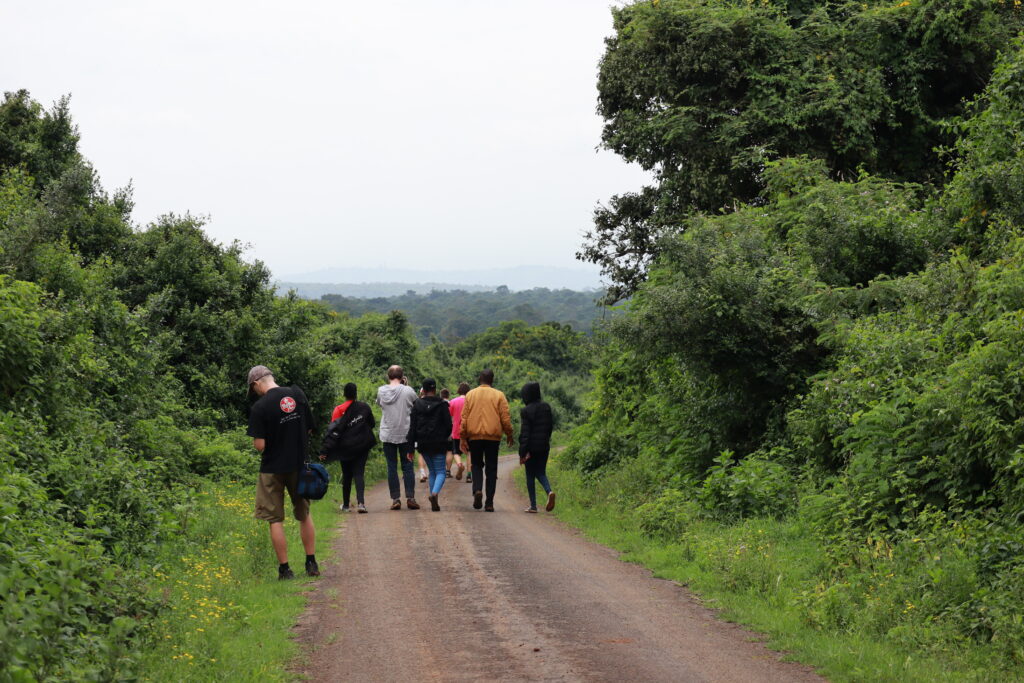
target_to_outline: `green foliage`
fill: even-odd
[[[813,36],[833,35],[836,50],[821,52],[828,65],[852,45],[853,35],[828,31],[860,27],[866,72],[883,64],[890,75],[921,67],[914,80],[885,79],[885,110],[900,121],[899,131],[874,122],[859,130],[869,137],[845,147],[857,137],[831,119],[814,96],[787,98],[794,123],[810,111],[834,131],[821,137],[811,124],[771,129],[781,136],[756,170],[756,188],[719,215],[679,213],[667,231],[653,231],[649,273],[601,345],[591,412],[564,456],[592,488],[636,511],[644,534],[683,546],[684,556],[720,575],[730,592],[766,591],[774,562],[747,543],[732,550],[693,543],[689,529],[716,520],[738,530],[737,518],[776,517],[802,527],[818,543],[823,566],[800,590],[802,614],[812,627],[831,633],[865,633],[911,652],[933,654],[970,645],[994,672],[1012,671],[1024,662],[1021,579],[1024,549],[1018,529],[1024,506],[1024,236],[1022,152],[1024,42],[1010,40],[1006,27],[1019,27],[1021,10],[1010,3],[923,3],[787,6],[679,2],[624,7],[603,66],[622,92],[608,126],[625,157],[664,163],[658,202],[701,208],[688,193],[708,189],[699,182],[673,187],[709,149],[708,135],[729,155],[729,173],[744,171],[725,122],[692,118],[732,106],[738,131],[755,131],[752,99],[735,106],[762,82],[715,51],[703,71],[678,56],[697,59],[691,47],[713,35],[727,47],[741,28],[762,37],[770,26],[783,46],[791,32],[802,36],[799,50],[820,50]],[[943,87],[931,78],[967,68],[980,82]],[[949,178],[941,178],[925,140],[946,145]],[[705,100],[684,106],[668,96],[680,81]],[[779,62],[781,88],[816,76],[813,64],[799,77],[786,73],[788,55]],[[742,179],[711,174],[722,192],[736,193]],[[918,146],[911,167],[899,168],[895,152]],[[851,120],[874,111],[870,102],[847,109]],[[653,478],[627,484],[624,473],[653,472]],[[839,90],[859,82],[836,73]],[[958,66],[949,61],[955,53],[971,57]],[[603,491],[603,481],[615,481],[618,491]],[[812,155],[773,159],[777,152]],[[1005,50],[992,67],[996,46]]]
[[[793,507],[796,500],[796,486],[785,466],[765,454],[755,454],[736,463],[733,452],[725,451],[716,459],[715,464],[708,472],[698,496],[702,504],[709,509],[731,517],[766,516],[786,513]]]
[[[407,316],[420,343],[429,343],[434,336],[447,343],[454,343],[505,321],[522,321],[528,325],[537,325],[547,321],[553,321],[583,331],[589,331],[603,312],[596,302],[603,295],[599,293],[568,290],[551,290],[542,288],[513,292],[506,289],[492,292],[436,291],[423,295],[410,292],[400,296],[368,298],[350,297],[333,294],[325,295],[320,299],[334,310],[356,316],[363,316],[367,313],[388,313],[400,310]]]
[[[806,154],[822,161],[832,177],[848,179],[863,171],[897,181],[938,182],[943,176],[942,161],[933,149],[954,143],[955,133],[947,125],[965,112],[964,101],[978,94],[989,79],[998,51],[1006,49],[1024,24],[1024,14],[1013,3],[953,0],[818,3],[773,1],[740,3],[723,0],[643,0],[613,10],[615,34],[607,40],[599,77],[599,111],[605,120],[603,145],[653,173],[655,183],[639,192],[615,197],[595,211],[595,224],[579,257],[600,264],[613,283],[613,298],[633,293],[660,247],[659,236],[687,229],[686,221],[697,212],[715,212],[763,197],[765,162]]]
[[[4,680],[118,680],[135,678],[141,640],[167,606],[151,600],[149,565],[169,540],[188,530],[182,501],[203,477],[225,479],[253,476],[256,458],[247,439],[237,431],[223,432],[225,426],[237,427],[245,413],[245,371],[254,363],[270,364],[283,382],[310,383],[309,396],[321,413],[329,409],[337,392],[335,363],[316,335],[331,315],[322,305],[274,296],[264,266],[244,262],[237,244],[225,248],[209,239],[194,219],[169,216],[140,232],[130,224],[130,192],[106,193],[75,147],[76,135],[63,100],[49,113],[18,92],[0,105],[0,486],[4,491],[0,528],[0,583],[5,593],[0,630]]]
[[[955,145],[952,167],[955,174],[944,196],[943,204],[956,228],[959,241],[988,260],[997,258],[1012,237],[1020,235],[1024,219],[1024,134],[1019,123],[1024,119],[1024,60],[1020,57],[1024,48],[1024,39],[1018,38],[1008,50],[1008,57],[998,64],[986,89],[971,104],[968,114],[956,122],[955,129],[961,133]]]
[[[700,516],[700,508],[691,498],[678,489],[668,488],[652,501],[638,506],[636,513],[639,527],[644,534],[652,538],[675,539],[682,537],[688,526]]]
[[[58,178],[66,169],[80,161],[77,145],[79,138],[77,128],[73,125],[69,108],[69,97],[62,97],[50,111],[45,111],[39,103],[34,101],[25,89],[14,92],[5,92],[3,101],[0,105],[0,169],[20,167],[43,186]]]

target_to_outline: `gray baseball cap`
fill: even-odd
[[[271,370],[265,366],[261,365],[258,365],[251,368],[248,373],[247,386],[251,386],[255,382],[267,376],[274,376]]]

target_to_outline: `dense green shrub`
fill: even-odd
[[[624,202],[615,220],[598,212],[605,246],[643,237],[650,248],[620,250],[621,283],[637,288],[601,347],[589,419],[575,434],[564,459],[589,485],[637,512],[645,533],[689,545],[681,528],[691,520],[695,503],[725,527],[749,515],[789,516],[817,538],[829,562],[803,601],[807,621],[825,630],[866,633],[898,643],[909,652],[946,653],[967,639],[983,644],[993,670],[1018,670],[1024,659],[1021,584],[1024,547],[1019,531],[1024,505],[1024,217],[1021,213],[1024,43],[1004,31],[1022,20],[1022,9],[1006,4],[932,2],[836,6],[739,7],[664,1],[631,5],[621,10],[602,73],[615,100],[606,131],[625,156],[666,163],[648,212]],[[987,85],[970,104],[950,99],[940,117],[913,131],[858,130],[868,142],[856,149],[796,147],[801,156],[743,166],[744,156],[733,153],[711,174],[683,188],[672,182],[715,160],[692,155],[693,136],[735,134],[729,123],[755,115],[748,107],[696,130],[692,119],[750,94],[750,82],[737,80],[733,91],[693,70],[665,70],[710,34],[732,42],[741,26],[756,36],[830,30],[858,25],[899,53],[874,56],[902,69],[926,53],[938,61],[920,84],[949,68],[975,68]],[[736,591],[764,588],[772,568],[766,557],[751,551],[745,564],[721,550],[695,560],[727,576]],[[932,170],[884,169],[905,133],[907,144],[945,140],[949,176],[937,175],[938,156],[913,159]],[[752,197],[715,214],[671,213],[694,200],[694,191]],[[709,98],[686,109],[669,99],[669,87],[680,80]],[[836,174],[837,162],[871,148],[870,172]],[[956,67],[945,60],[961,49],[981,49],[986,58]],[[776,152],[816,134],[806,127],[786,132]],[[905,83],[886,81],[889,92],[907,106]],[[626,471],[654,473],[642,486],[627,484]],[[830,68],[851,43],[820,53]],[[791,105],[804,113],[823,105],[812,97]],[[910,21],[906,36],[875,32]],[[828,147],[852,140],[833,136],[820,139]],[[656,45],[669,56],[645,62]],[[723,141],[716,139],[702,153],[714,155]],[[736,72],[759,83],[760,70]],[[650,277],[629,280],[639,264]],[[912,34],[927,42],[898,46]],[[663,154],[675,145],[688,159]],[[929,182],[897,183],[884,175]],[[993,69],[983,64],[1003,49]]]
[[[796,486],[786,467],[766,454],[755,454],[736,462],[734,452],[724,451],[710,470],[697,497],[706,508],[726,517],[768,516],[786,513],[793,507],[796,500]]]
[[[637,516],[641,530],[648,536],[662,538],[669,540],[680,539],[689,524],[699,517],[700,509],[689,494],[673,488],[665,489],[657,498],[652,501],[641,505],[637,509]]]

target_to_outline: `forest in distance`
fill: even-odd
[[[424,344],[435,338],[443,342],[456,342],[502,322],[519,320],[533,326],[545,322],[555,322],[589,334],[596,324],[613,318],[616,311],[603,305],[604,292],[538,288],[517,291],[501,286],[491,291],[435,290],[425,294],[410,291],[398,296],[368,298],[326,294],[319,299],[333,310],[357,316],[370,312],[386,313],[396,309],[406,314],[417,338]]]

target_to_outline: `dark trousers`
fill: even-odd
[[[486,486],[485,505],[492,505],[496,487],[500,441],[488,440],[469,440],[472,468],[474,475],[472,486],[474,495],[482,489],[486,476]]]
[[[400,484],[398,476],[399,460],[403,475],[405,490],[407,498],[414,498],[415,479],[413,463],[405,457],[413,452],[413,444],[409,442],[398,444],[383,442],[383,449],[387,466],[389,490],[393,500],[400,499]]]
[[[535,450],[530,453],[530,457],[525,464],[525,474],[527,489],[530,501],[531,507],[537,508],[535,481],[540,483],[546,493],[550,493],[552,489],[546,474],[546,467],[549,455],[549,448],[541,450]]]
[[[356,493],[356,498],[358,503],[364,503],[364,493],[365,485],[364,474],[369,452],[368,450],[357,455],[349,460],[343,460],[340,462],[342,471],[342,484],[343,502],[345,506],[349,505],[351,488],[354,480]]]

